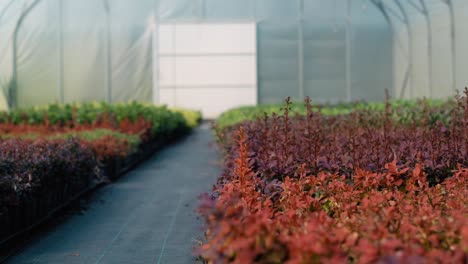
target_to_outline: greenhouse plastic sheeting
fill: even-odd
[[[468,2],[463,0],[453,0],[456,41],[451,43],[451,27],[448,5],[440,0],[425,0],[432,23],[433,65],[431,75],[428,66],[427,32],[425,20],[421,12],[407,1],[394,0],[146,0],[0,0],[0,107],[4,109],[8,107],[38,105],[45,103],[102,100],[114,102],[135,100],[152,101],[157,69],[153,69],[155,54],[153,50],[154,39],[157,35],[158,23],[201,22],[228,22],[252,21],[257,23],[258,102],[263,103],[278,102],[288,96],[300,101],[309,95],[315,101],[332,102],[364,99],[379,100],[383,98],[385,89],[389,89],[392,96],[405,98],[426,96],[445,97],[453,94],[455,88],[462,89],[468,80],[463,71],[468,67],[468,45],[467,24],[462,22],[468,18]],[[451,51],[452,44],[456,47],[456,63],[452,62]],[[386,8],[383,13],[378,3]]]
[[[106,1],[86,0],[75,1],[71,0],[39,0],[35,6],[25,15],[17,34],[16,68],[13,64],[13,52],[14,32],[21,15],[28,6],[33,5],[35,1],[15,1],[10,6],[0,5],[0,9],[7,7],[0,21],[1,38],[0,43],[0,83],[3,93],[0,103],[4,109],[8,99],[11,106],[23,106],[38,105],[55,102],[67,102],[99,100],[108,100],[113,102],[134,100],[141,101],[151,101],[152,87],[152,64],[151,57],[152,29],[148,23],[154,9],[154,1],[139,1],[139,5],[132,5],[129,1],[113,0],[109,6],[110,14],[107,18]],[[17,79],[14,83],[14,77],[15,67]]]
[[[432,61],[433,65],[431,74],[428,68],[429,63],[428,56],[427,25],[422,14],[417,9],[404,6],[408,17],[410,28],[410,32],[413,43],[413,78],[408,78],[408,88],[402,89],[405,76],[405,71],[408,61],[408,28],[398,19],[393,20],[395,32],[394,36],[395,40],[403,44],[395,43],[395,55],[394,59],[395,79],[400,84],[395,89],[395,93],[399,96],[406,98],[417,97],[430,97],[443,98],[454,94],[454,89],[461,91],[468,83],[468,76],[466,72],[468,65],[468,23],[464,22],[468,19],[468,1],[464,0],[451,0],[454,7],[455,37],[455,62],[456,70],[452,68],[451,39],[451,31],[449,11],[448,7],[445,1],[437,0],[426,0],[430,17],[430,22],[432,26],[432,45],[433,53]],[[388,7],[398,11],[398,8],[393,1],[388,1]],[[430,80],[432,74],[432,90],[429,84]],[[451,74],[455,71],[455,77]],[[456,79],[454,84],[453,76]]]

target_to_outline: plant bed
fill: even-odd
[[[10,248],[35,227],[54,216],[57,212],[109,180],[114,180],[147,158],[158,149],[188,134],[192,128],[198,124],[200,117],[199,113],[185,110],[170,110],[166,108],[134,103],[127,105],[110,105],[103,103],[59,106],[53,105],[41,108],[18,110],[8,113],[4,113],[0,125],[0,192],[2,196],[0,207],[0,248],[6,257]]]
[[[388,100],[379,112],[365,107],[351,108],[348,113],[328,114],[313,109],[322,109],[306,100],[303,114],[295,115],[288,99],[279,114],[256,116],[253,120],[249,114],[238,123],[214,126],[225,156],[224,171],[212,193],[204,196],[199,210],[206,223],[206,242],[196,251],[207,263],[467,263],[468,256],[468,89],[464,96],[441,107],[422,102],[418,111],[406,106],[392,106]]]
[[[72,200],[82,192],[90,187],[92,183],[100,177],[96,173],[97,165],[96,160],[91,151],[83,146],[76,139],[51,141],[41,140],[36,141],[13,139],[0,142],[0,151],[2,155],[1,169],[2,173],[1,191],[2,193],[0,218],[4,224],[0,228],[0,244],[4,244],[12,237],[45,218],[64,204]]]

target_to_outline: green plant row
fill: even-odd
[[[97,120],[105,114],[114,118],[118,123],[125,119],[135,122],[141,116],[147,121],[151,122],[153,135],[164,134],[173,131],[177,128],[182,127],[192,128],[198,125],[201,118],[201,113],[199,112],[180,109],[170,109],[165,106],[156,106],[146,103],[140,103],[136,102],[111,104],[104,102],[91,102],[89,103],[55,104],[27,108],[15,109],[11,111],[0,114],[0,123],[24,124],[35,125],[44,124],[47,122],[51,125],[59,125],[66,126],[73,122],[80,124],[91,124]]]
[[[200,111],[195,111],[177,108],[173,108],[172,111],[182,114],[187,124],[190,128],[192,128],[196,127],[200,123],[202,119],[202,115]]]
[[[421,115],[424,111],[424,107],[428,107],[432,109],[436,108],[439,111],[431,111],[429,117],[432,123],[438,120],[444,121],[450,118],[450,112],[455,102],[452,100],[438,100],[432,99],[430,100],[396,100],[390,101],[392,110],[392,115],[395,120],[402,123],[409,122],[419,117],[414,115]],[[283,104],[262,104],[255,106],[245,106],[232,109],[225,112],[216,120],[217,129],[222,129],[245,121],[254,120],[263,117],[264,113],[269,114],[282,112]],[[349,114],[355,111],[380,112],[385,111],[385,102],[355,102],[353,103],[347,103],[314,105],[312,110],[316,112],[320,111],[324,115],[332,116]],[[307,111],[304,103],[296,102],[290,105],[292,114],[305,115]]]

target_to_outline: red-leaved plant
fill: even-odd
[[[207,224],[206,241],[197,251],[208,263],[468,263],[468,145],[468,102],[466,98],[459,98],[460,106],[452,110],[452,118],[448,124],[430,122],[428,109],[427,119],[403,125],[391,120],[392,109],[388,106],[382,114],[357,111],[349,115],[329,117],[310,111],[304,116],[290,117],[288,99],[283,115],[276,115],[252,122],[245,122],[239,127],[222,132],[226,156],[225,170],[212,194],[204,196],[200,211]],[[234,141],[228,137],[236,130]],[[306,105],[310,110],[310,100],[306,99]]]

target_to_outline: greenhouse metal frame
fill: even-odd
[[[383,98],[386,88],[394,98],[447,97],[462,89],[467,80],[459,73],[467,66],[468,54],[459,48],[468,40],[461,32],[468,30],[467,26],[457,22],[468,16],[468,2],[452,0],[323,0],[271,1],[264,0],[222,1],[198,0],[158,1],[141,0],[141,7],[128,19],[125,10],[132,7],[131,1],[13,0],[0,0],[0,85],[4,96],[2,108],[6,108],[57,102],[100,100],[115,102],[133,100],[151,102],[157,87],[158,71],[152,69],[159,55],[156,47],[159,25],[163,23],[185,23],[250,21],[257,24],[258,103],[278,102],[289,95],[298,100],[309,96],[318,101],[334,102],[364,99],[372,101]],[[366,38],[376,31],[383,32],[381,42],[372,43],[373,39],[359,38],[359,23],[367,24],[368,30]],[[363,22],[357,21],[369,13],[373,18]],[[231,11],[220,11],[220,5],[232,7]],[[309,54],[314,48],[319,46],[321,54]],[[327,40],[314,46],[313,42],[322,37]],[[372,77],[374,70],[386,77]],[[141,29],[135,31],[127,24],[133,24]],[[84,52],[83,61],[76,63],[80,58],[79,52]],[[448,27],[449,36],[440,37]],[[364,63],[362,53],[370,57]],[[278,54],[278,58],[273,58],[270,54]],[[322,17],[316,20],[314,14]],[[378,60],[382,66],[376,66]]]

